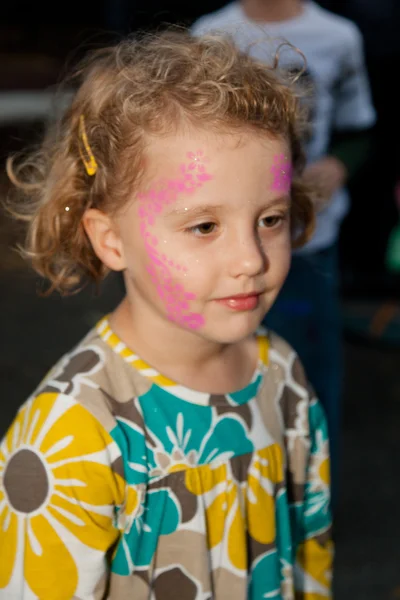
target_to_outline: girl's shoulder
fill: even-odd
[[[259,346],[264,349],[265,358],[262,360],[267,366],[272,379],[277,383],[296,387],[299,390],[298,386],[306,388],[309,392],[309,385],[306,374],[300,359],[297,353],[291,345],[283,338],[270,329],[263,328],[259,328],[257,334]]]
[[[260,391],[258,400],[264,419],[274,438],[278,440],[288,450],[288,441],[293,446],[292,442],[297,439],[299,444],[306,450],[309,445],[310,430],[309,423],[309,413],[311,405],[316,401],[313,389],[308,380],[302,364],[297,353],[288,342],[271,330],[263,330],[258,334],[267,346],[267,358],[263,385]]]
[[[53,368],[49,371],[31,397],[41,397],[48,394],[54,394],[65,398],[65,401],[79,404],[90,412],[108,430],[115,428],[117,418],[125,413],[127,406],[133,404],[132,400],[146,393],[151,388],[151,382],[147,379],[134,367],[132,354],[118,345],[104,325],[109,322],[104,318],[70,351],[63,355]]]
[[[265,424],[272,435],[280,444],[284,451],[288,481],[292,496],[298,501],[302,501],[305,489],[307,474],[307,466],[313,453],[325,457],[328,437],[324,412],[307,377],[302,364],[295,350],[282,338],[272,331],[264,331],[260,334],[268,341],[268,362],[264,378],[264,384],[260,392],[259,399],[260,410]]]

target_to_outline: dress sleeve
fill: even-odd
[[[331,587],[333,555],[333,545],[331,540],[329,444],[327,426],[323,410],[318,400],[311,396],[308,407],[309,443],[309,454],[305,480],[304,493],[301,501],[295,503],[291,506],[295,545],[295,562],[294,575],[296,595],[296,600],[319,600],[332,597]]]
[[[85,407],[69,396],[57,393],[41,393],[24,404],[0,445],[0,600],[63,599],[90,597],[105,588],[109,570],[109,555],[120,539],[117,510],[126,503],[126,487],[123,475],[118,467],[121,463],[121,451],[106,429]]]

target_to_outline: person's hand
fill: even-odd
[[[318,213],[325,208],[330,202],[335,192],[346,184],[347,172],[345,165],[340,160],[333,156],[327,156],[306,167],[303,175],[305,182],[312,186],[315,191],[315,208]]]

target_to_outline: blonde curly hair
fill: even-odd
[[[70,106],[56,125],[50,128],[38,150],[19,159],[10,156],[7,163],[7,172],[15,187],[15,194],[10,206],[14,216],[27,222],[27,236],[23,251],[40,274],[50,280],[52,288],[64,293],[77,290],[88,277],[99,283],[108,271],[95,254],[82,224],[82,216],[89,207],[94,207],[114,214],[139,187],[143,176],[147,135],[173,134],[185,123],[193,126],[222,132],[247,129],[255,133],[282,136],[288,140],[292,155],[294,177],[292,185],[292,229],[294,246],[302,245],[309,237],[314,227],[314,213],[309,188],[300,180],[304,164],[301,140],[305,126],[299,100],[293,86],[281,77],[278,68],[256,61],[247,54],[238,50],[230,38],[218,36],[193,37],[185,31],[170,31],[158,34],[146,34],[91,53],[78,67],[71,79],[77,87]],[[94,176],[89,176],[82,161],[79,128],[81,115],[85,118],[86,134],[98,167]]]

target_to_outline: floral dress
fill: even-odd
[[[230,395],[212,395],[185,388],[154,370],[120,341],[104,318],[72,352],[64,356],[18,413],[0,447],[0,600],[101,600],[234,600],[289,599],[320,600],[331,597],[332,544],[330,539],[328,438],[323,412],[306,381],[296,354],[283,340],[273,334],[258,334],[259,364],[248,386]]]

